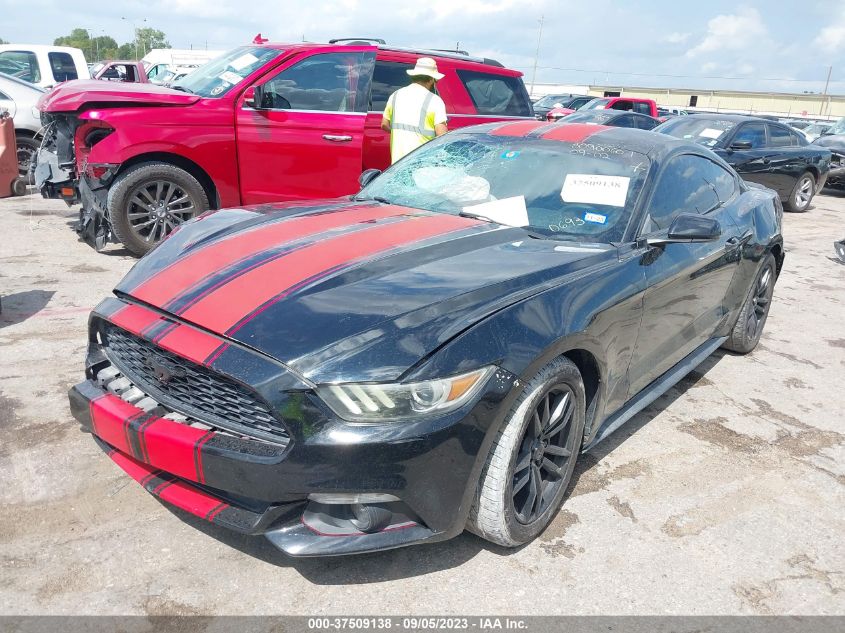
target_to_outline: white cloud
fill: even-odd
[[[735,14],[719,15],[709,20],[707,33],[702,41],[685,53],[687,57],[693,57],[703,54],[711,54],[726,51],[739,50],[758,45],[760,39],[767,36],[767,29],[760,14],[755,8],[741,7]]]
[[[840,22],[826,27],[821,30],[814,41],[814,45],[827,51],[834,51],[839,47],[845,45],[845,15]]]
[[[684,43],[691,37],[691,33],[685,32],[673,32],[664,38],[664,42],[665,41],[672,44],[680,44]]]

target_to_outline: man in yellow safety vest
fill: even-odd
[[[435,60],[427,57],[418,58],[415,68],[405,71],[411,76],[411,84],[394,92],[389,98],[383,114],[381,126],[383,130],[390,133],[391,162],[394,163],[407,154],[430,140],[447,132],[447,119],[444,101],[439,96],[433,93],[435,83],[445,75],[438,72]]]

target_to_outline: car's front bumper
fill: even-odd
[[[353,425],[334,419],[313,393],[301,393],[284,402],[284,419],[292,437],[288,443],[272,443],[205,426],[200,428],[168,417],[168,409],[158,407],[144,411],[90,378],[69,391],[71,410],[85,431],[91,432],[113,461],[157,497],[203,519],[243,533],[265,535],[276,547],[293,556],[335,555],[387,549],[420,542],[451,538],[463,530],[480,471],[494,434],[512,399],[514,376],[498,369],[488,382],[482,395],[466,407],[432,420],[376,425]],[[308,496],[318,494],[348,495],[365,493],[388,495],[399,500],[371,503],[392,513],[391,520],[377,531],[366,533],[356,529],[351,504],[316,502]]]

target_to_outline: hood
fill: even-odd
[[[813,143],[813,144],[830,149],[834,150],[840,153],[845,153],[845,135],[827,135],[817,138]]]
[[[615,248],[585,247],[557,241],[532,239],[522,230],[462,217],[388,205],[364,205],[347,200],[298,205],[268,206],[222,211],[206,215],[180,229],[136,265],[116,290],[176,315],[189,322],[260,351],[283,362],[314,382],[395,379],[443,344],[488,315],[534,293],[556,278],[615,255]]]
[[[42,112],[74,112],[90,107],[113,107],[121,105],[134,106],[186,106],[197,102],[201,97],[148,83],[122,83],[97,80],[73,80],[58,85],[39,99],[37,106]]]

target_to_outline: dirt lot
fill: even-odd
[[[748,357],[717,354],[580,463],[569,501],[542,538],[518,551],[502,551],[467,533],[449,542],[348,559],[289,560],[260,538],[243,538],[165,507],[123,474],[78,427],[68,411],[66,389],[81,379],[87,314],[135,261],[117,247],[101,255],[78,241],[69,226],[76,213],[58,202],[31,197],[0,202],[0,442],[0,613],[101,614],[351,614],[355,613],[548,614],[601,613],[632,614],[845,614],[845,291],[845,266],[833,260],[832,242],[845,236],[845,195],[820,195],[809,213],[785,217],[787,257],[762,345]]]

